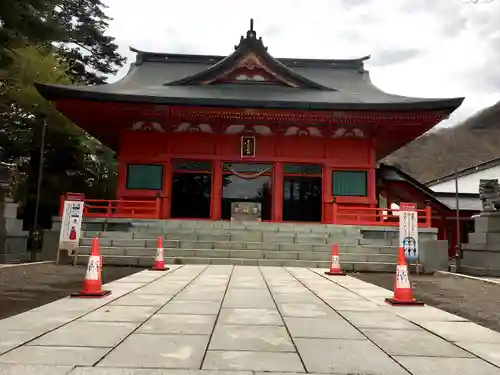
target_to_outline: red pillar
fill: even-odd
[[[126,163],[119,159],[118,164],[118,178],[117,189],[115,197],[115,199],[120,200],[126,192],[127,167],[127,163]]]
[[[425,223],[428,228],[432,227],[432,209],[430,205],[428,204],[426,204],[425,211]]]
[[[332,193],[332,168],[325,165],[323,168],[322,183],[323,181],[323,212],[322,217],[324,223],[333,223],[332,202],[333,198]]]
[[[370,202],[370,207],[373,208],[377,207],[377,194],[376,189],[377,191],[376,174],[376,161],[377,163],[375,148],[376,150],[376,138],[371,138],[370,143],[371,148],[369,156],[369,162],[372,167],[368,170],[367,177],[368,178],[367,185],[368,195]]]
[[[367,179],[368,177],[367,185],[368,195],[370,202],[370,207],[376,207],[376,200],[377,202],[376,195],[376,169],[372,168],[368,170],[368,174]]]
[[[61,217],[63,216],[64,206],[65,198],[65,194],[61,194],[59,198],[59,216]]]
[[[439,231],[438,233],[440,234],[439,239],[443,240],[447,240],[447,225],[446,217],[442,215],[441,215],[439,219]]]
[[[220,160],[214,160],[213,163],[212,186],[211,197],[211,220],[221,220],[221,211],[222,185],[222,164]]]
[[[276,162],[274,165],[273,177],[272,200],[272,221],[282,222],[283,218],[282,214],[283,210],[283,164],[280,162]]]

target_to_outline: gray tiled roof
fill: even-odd
[[[54,99],[59,96],[65,96],[91,99],[133,101],[172,104],[181,104],[192,99],[200,105],[251,105],[268,107],[288,107],[324,109],[339,109],[343,108],[362,109],[382,109],[386,108],[401,109],[454,109],[461,104],[462,99],[422,99],[389,94],[384,92],[373,85],[367,71],[314,68],[293,68],[298,74],[332,88],[337,91],[326,91],[266,85],[226,84],[191,86],[165,86],[164,83],[196,73],[206,66],[199,64],[171,63],[152,63],[146,62],[132,68],[124,78],[112,84],[97,86],[51,86],[39,85],[41,92],[49,99]]]
[[[467,197],[459,196],[459,209],[461,210],[482,211],[482,203],[478,196],[476,197]],[[449,196],[440,196],[436,193],[436,198],[451,209],[456,211],[456,198]]]
[[[464,98],[440,99],[414,98],[386,93],[375,86],[371,81],[368,73],[364,68],[364,62],[368,57],[346,60],[294,59],[274,59],[256,36],[248,31],[247,38],[243,38],[233,53],[228,56],[191,55],[153,53],[134,50],[138,57],[126,76],[117,82],[108,85],[92,86],[73,86],[37,85],[40,92],[48,99],[54,100],[60,97],[67,97],[106,101],[144,102],[168,104],[188,104],[214,106],[245,106],[257,108],[287,108],[327,110],[332,109],[428,110],[439,109],[452,111],[460,105]],[[275,70],[291,79],[301,83],[300,88],[254,83],[223,84],[205,85],[194,84],[203,76],[211,77],[229,66],[244,53],[250,50],[257,53]]]

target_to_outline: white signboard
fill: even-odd
[[[416,204],[412,203],[405,203],[401,202],[400,206],[399,223],[399,240],[400,246],[404,249],[406,260],[418,260],[418,214],[416,210],[417,208]]]
[[[74,250],[78,247],[80,236],[82,221],[84,206],[84,202],[80,201],[64,200],[64,207],[61,225],[61,229],[59,243],[59,250],[68,250],[68,254],[72,255]]]

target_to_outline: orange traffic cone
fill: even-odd
[[[409,278],[409,273],[403,248],[399,246],[398,254],[398,258],[396,272],[396,277],[394,289],[394,294],[393,298],[386,298],[385,301],[392,305],[417,305],[421,306],[425,304],[413,298],[412,289]]]
[[[99,249],[98,238],[94,237],[92,243],[92,245],[88,261],[88,264],[82,290],[78,293],[71,294],[71,297],[79,297],[96,298],[103,297],[111,293],[111,291],[102,289],[101,271],[102,269],[102,258],[99,253]]]
[[[326,275],[335,276],[333,275],[339,276],[343,276],[347,275],[341,270],[340,266],[340,262],[338,252],[338,245],[336,242],[332,247],[331,263],[329,271],[325,272]]]
[[[154,263],[152,270],[161,271],[165,271],[169,269],[165,267],[164,260],[164,256],[163,239],[160,235],[158,238],[158,242],[156,255]]]

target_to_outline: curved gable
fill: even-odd
[[[271,56],[264,45],[261,37],[257,38],[257,35],[253,28],[253,18],[246,36],[242,36],[239,44],[235,47],[235,51],[230,55],[204,70],[196,74],[174,81],[163,84],[167,86],[198,85],[205,85],[225,83],[238,84],[267,84],[282,85],[295,88],[302,88],[329,91],[337,91],[334,89],[320,84],[298,74]]]

